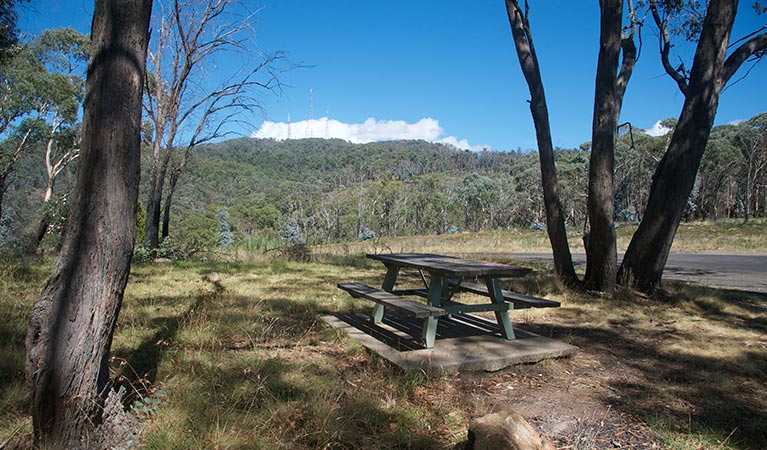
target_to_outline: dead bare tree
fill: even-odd
[[[192,151],[196,146],[224,136],[231,132],[229,127],[238,121],[238,115],[247,110],[261,110],[261,104],[257,95],[264,91],[277,91],[280,87],[278,75],[282,72],[281,64],[286,58],[281,52],[271,54],[253,53],[252,46],[254,33],[251,23],[255,14],[234,0],[207,0],[202,2],[193,0],[174,0],[170,8],[162,14],[154,47],[150,51],[148,61],[150,67],[144,104],[144,109],[153,126],[152,157],[147,194],[145,246],[155,250],[159,245],[162,195],[166,192],[162,237],[167,236],[171,204],[179,178],[187,166]],[[240,59],[244,62],[238,71],[215,86],[204,82],[202,78],[211,78],[207,66],[223,59]],[[182,152],[173,165],[173,154]],[[170,170],[167,193],[164,187]]]

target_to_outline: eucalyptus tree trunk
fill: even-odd
[[[122,412],[119,396],[112,388],[108,366],[111,343],[129,272],[135,235],[135,215],[138,193],[140,154],[141,105],[151,0],[96,0],[92,25],[92,49],[89,63],[83,121],[82,153],[70,210],[62,240],[62,249],[50,278],[31,314],[27,336],[27,374],[30,381],[35,444],[39,447],[61,449],[108,448],[118,431]]]
[[[159,245],[158,223],[160,215],[160,200],[157,193],[157,189],[159,173],[159,159],[160,157],[159,142],[155,142],[148,183],[145,213],[145,227],[144,244],[148,249],[155,250]]]
[[[575,272],[567,238],[563,212],[559,195],[547,103],[538,61],[527,17],[516,0],[506,0],[507,13],[519,62],[531,95],[530,108],[536,132],[542,180],[544,202],[547,221],[547,231],[552,247],[555,269],[559,277],[569,286],[577,285],[579,281]]]
[[[15,168],[15,164],[22,152],[26,147],[27,141],[32,131],[30,127],[23,136],[3,168],[0,172],[0,219],[2,219],[2,209],[4,196],[8,187],[9,179]]]
[[[630,243],[618,274],[621,283],[643,291],[651,292],[660,287],[662,275],[675,234],[694,184],[697,173],[713,124],[722,88],[743,63],[751,57],[763,52],[767,47],[767,33],[756,33],[726,57],[730,34],[738,7],[738,0],[710,0],[708,4],[689,78],[674,70],[668,60],[668,49],[670,45],[667,40],[662,51],[664,66],[685,96],[685,101],[667,150],[655,171],[647,204],[642,220]],[[658,14],[654,9],[653,14],[657,24],[661,26]],[[651,2],[651,8],[655,8],[655,2]]]
[[[161,235],[164,240],[169,234],[169,225],[172,202],[179,178],[184,169],[185,163],[183,166],[176,168],[172,171],[170,176],[168,193],[165,200],[163,209],[162,226]]]
[[[171,148],[166,148],[162,156],[162,160],[159,167],[152,167],[152,174],[150,180],[147,196],[146,214],[145,223],[145,243],[150,250],[154,251],[158,248],[161,241],[160,236],[161,213],[162,209],[161,204],[163,191],[171,156]]]
[[[617,269],[617,251],[614,227],[614,205],[613,201],[615,136],[618,122],[617,85],[617,70],[621,46],[622,0],[600,0],[601,19],[600,32],[600,47],[597,64],[592,131],[592,146],[590,159],[587,208],[591,230],[587,245],[587,267],[584,286],[588,289],[609,293],[614,291]]]

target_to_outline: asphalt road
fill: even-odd
[[[670,253],[663,276],[666,280],[682,280],[708,286],[756,292],[767,293],[767,255],[676,253]],[[514,254],[513,258],[539,262],[552,262],[552,254],[538,253]],[[573,256],[574,264],[578,267],[585,267],[585,254],[576,252]]]

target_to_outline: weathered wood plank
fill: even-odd
[[[354,297],[361,297],[383,305],[387,308],[391,308],[396,310],[400,313],[408,316],[418,318],[439,317],[447,314],[444,309],[430,306],[366,285],[359,283],[340,283],[337,287],[348,292]]]
[[[381,261],[388,266],[409,267],[424,270],[430,273],[441,274],[453,278],[494,277],[516,277],[523,276],[531,271],[531,269],[519,266],[482,261],[478,261],[437,254],[367,254],[368,258]]]
[[[398,290],[393,290],[392,293],[396,295],[403,296],[415,295],[424,298],[428,298],[428,289],[400,289]]]
[[[534,308],[557,307],[561,306],[560,302],[519,293],[507,290],[501,290],[504,300],[514,304],[515,309]],[[463,282],[459,284],[456,282],[452,285],[460,290],[486,296],[490,296],[486,286],[477,283]]]

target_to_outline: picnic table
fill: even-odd
[[[516,339],[508,314],[509,309],[559,307],[558,302],[501,289],[500,279],[523,276],[532,270],[520,266],[473,260],[438,254],[408,253],[393,254],[368,254],[367,257],[382,262],[387,269],[381,289],[358,283],[342,283],[337,286],[355,297],[368,299],[376,303],[371,320],[377,324],[382,322],[385,310],[412,317],[423,319],[422,338],[427,349],[434,346],[439,317],[457,314],[493,311],[504,339]],[[395,289],[401,268],[417,269],[425,288]],[[453,300],[453,296],[462,292],[470,292],[487,298],[488,302],[476,304],[464,304]],[[413,296],[425,298],[427,302],[412,300]]]

